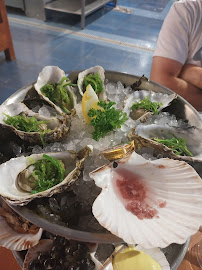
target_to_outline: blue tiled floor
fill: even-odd
[[[124,6],[130,7],[137,8],[145,10],[153,11],[158,12],[162,12],[163,8],[164,9],[168,2],[167,0],[159,0],[155,1],[145,0],[140,1],[128,0],[119,0],[119,5]]]
[[[83,69],[96,65],[102,65],[104,69],[125,72],[140,76],[143,74],[149,78],[152,60],[152,56],[163,20],[174,0],[117,0],[118,9],[114,9],[112,5],[108,5],[90,15],[86,19],[86,26],[84,30],[80,30],[80,17],[78,16],[50,10],[46,12],[47,20],[44,22],[26,17],[22,11],[17,9],[8,8],[8,17],[16,56],[16,60],[11,62],[5,60],[4,52],[0,52],[0,104],[19,88],[36,80],[41,69],[47,65],[57,65],[61,68],[67,71]]]

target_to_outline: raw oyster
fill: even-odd
[[[165,256],[162,251],[158,248],[146,249],[142,247],[139,245],[135,246],[131,246],[129,247],[129,251],[130,257],[127,257],[126,260],[128,259],[128,260],[132,259],[131,254],[134,254],[134,257],[138,255],[139,252],[141,252],[149,256],[155,261],[158,263],[161,268],[161,270],[170,270],[170,267],[168,262]],[[127,247],[126,245],[117,246],[115,250],[110,257],[104,264],[102,270],[114,270],[112,263],[113,260],[115,256],[126,249]],[[156,267],[152,265],[150,266],[149,264],[150,269],[156,269]],[[133,267],[136,267],[135,263],[134,262]],[[123,257],[119,260],[122,261],[123,261]],[[145,264],[145,269],[147,269],[146,266]],[[127,265],[126,263],[125,267]]]
[[[124,102],[124,110],[127,114],[129,116],[134,120],[138,120],[141,122],[145,122],[153,113],[141,108],[134,111],[131,110],[131,108],[134,103],[144,99],[148,97],[148,99],[152,102],[159,102],[163,104],[159,106],[157,110],[159,112],[170,104],[177,96],[176,94],[170,94],[170,95],[158,92],[156,92],[145,90],[138,90],[140,91],[136,91],[127,96],[126,100]]]
[[[39,95],[50,104],[55,108],[58,113],[62,114],[66,113],[70,114],[73,109],[76,102],[76,97],[70,85],[65,86],[66,92],[67,103],[66,103],[62,101],[61,105],[55,103],[42,93],[41,89],[44,85],[49,84],[57,84],[61,82],[61,81],[65,76],[65,72],[58,67],[56,66],[47,66],[43,68],[38,77],[37,81],[34,85],[35,88]],[[66,82],[64,79],[64,85]]]
[[[104,88],[100,94],[98,95],[99,99],[103,100],[107,100],[106,91],[104,85],[105,77],[104,73],[104,69],[100,66],[94,66],[96,67],[92,67],[84,71],[79,73],[78,75],[78,79],[77,83],[79,90],[80,93],[83,97],[84,92],[85,92],[83,84],[84,78],[86,76],[90,74],[99,74]],[[97,90],[95,89],[94,89],[95,91]]]
[[[136,151],[142,148],[153,148],[156,155],[160,154],[164,157],[168,157],[176,159],[179,159],[187,161],[202,161],[202,143],[201,138],[202,130],[197,128],[198,127],[190,126],[187,124],[182,124],[178,126],[172,126],[168,124],[152,124],[148,125],[144,124],[140,124],[133,130],[132,130],[128,136],[130,140],[134,140]],[[170,148],[158,142],[153,140],[154,138],[161,139],[169,139],[174,138],[179,139],[185,139],[187,148],[191,153],[189,155],[186,152],[182,155],[178,155]],[[193,153],[193,157],[189,156]]]
[[[91,150],[87,145],[77,153],[71,151],[51,153],[46,153],[46,155],[61,160],[64,164],[64,169],[70,171],[65,177],[63,181],[56,185],[44,191],[33,194],[30,192],[28,187],[32,185],[31,179],[29,177],[30,175],[31,165],[38,160],[42,159],[43,154],[33,154],[27,157],[23,156],[17,158],[13,158],[6,162],[0,165],[0,173],[1,177],[0,180],[0,195],[4,197],[8,202],[14,205],[25,205],[29,202],[35,198],[44,197],[49,197],[56,193],[59,193],[65,190],[72,184],[76,181],[79,176],[84,162],[88,156]],[[24,176],[28,177],[31,181],[26,181]]]
[[[1,105],[0,108],[0,124],[7,127],[17,134],[21,139],[28,141],[31,143],[36,143],[41,144],[42,142],[43,136],[45,142],[54,142],[59,140],[65,135],[66,135],[69,130],[69,129],[71,122],[71,117],[67,115],[65,115],[62,117],[46,117],[37,113],[35,113],[28,108],[25,104],[21,103],[11,103],[13,104],[5,105]],[[42,128],[41,132],[26,132],[18,129],[13,126],[9,125],[4,122],[4,119],[6,119],[6,115],[11,116],[23,115],[26,116],[30,117],[34,116],[38,121],[47,121],[47,124],[42,124],[41,127]],[[51,131],[46,131],[49,130]]]
[[[200,210],[202,206],[202,180],[193,168],[185,162],[166,158],[150,161],[146,160],[135,152],[132,154],[111,164],[103,166],[90,173],[90,177],[94,179],[96,185],[103,189],[93,204],[92,211],[95,217],[101,225],[117,236],[121,238],[128,244],[139,244],[146,248],[160,247],[161,248],[166,247],[172,243],[182,244],[186,241],[188,237],[196,232],[202,223],[202,214]]]

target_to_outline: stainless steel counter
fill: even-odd
[[[81,28],[84,29],[85,25],[85,17],[87,16],[98,9],[111,2],[112,3],[116,6],[118,0],[62,0],[10,0],[5,0],[5,4],[8,6],[19,8],[25,11],[26,16],[46,21],[46,15],[45,11],[46,9],[59,11],[63,12],[77,15],[81,16]]]

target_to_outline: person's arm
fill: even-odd
[[[197,66],[195,65],[189,64],[185,64],[183,67],[181,72],[179,76],[182,79],[188,82],[201,89],[202,89],[202,67]]]
[[[163,57],[158,56],[154,56],[153,59],[150,79],[153,81],[165,86],[169,88],[184,98],[197,109],[197,110],[202,111],[202,91],[201,89],[186,81],[179,77],[180,74],[183,66],[180,62],[170,59]]]

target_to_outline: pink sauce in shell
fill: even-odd
[[[113,179],[117,190],[124,204],[126,209],[139,218],[137,219],[150,219],[154,217],[158,218],[158,212],[156,208],[152,205],[150,205],[146,202],[148,197],[149,191],[148,187],[146,187],[146,186],[142,180],[141,176],[137,175],[132,172],[122,168],[117,168],[115,171]],[[156,203],[156,206],[162,208],[166,206],[166,202],[164,201]]]

